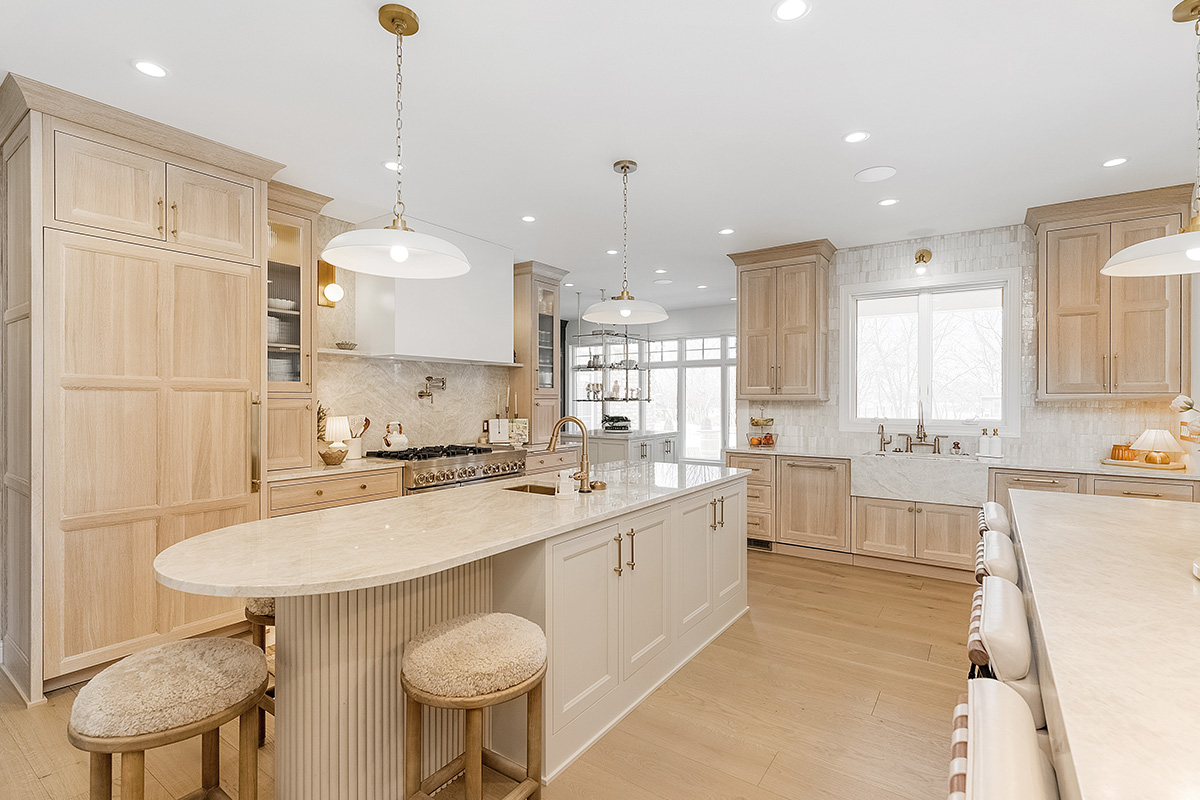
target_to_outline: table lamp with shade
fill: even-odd
[[[322,459],[329,465],[338,465],[345,459],[349,449],[346,443],[352,436],[348,416],[332,416],[327,418],[326,422],[325,441],[329,443],[329,449],[322,453]]]
[[[1147,429],[1130,445],[1130,449],[1137,451],[1146,451],[1144,461],[1149,464],[1162,465],[1171,464],[1171,454],[1185,453],[1175,436],[1168,431],[1159,429]]]

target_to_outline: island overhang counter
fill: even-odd
[[[525,483],[552,485],[555,475],[521,478],[246,523],[193,537],[164,550],[154,562],[159,581],[172,589],[203,595],[276,597],[276,781],[282,798],[391,798],[403,794],[403,699],[399,677],[404,643],[430,624],[465,613],[506,610],[534,620],[547,632],[549,652],[544,719],[544,777],[551,779],[662,682],[746,611],[745,470],[658,463],[599,470],[608,490],[558,497],[509,490]],[[462,752],[461,723],[451,713],[426,715],[426,775]],[[523,764],[523,730],[512,722],[524,708],[501,706],[492,714],[491,747]]]

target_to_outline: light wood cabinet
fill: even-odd
[[[312,469],[313,464],[313,443],[316,427],[316,413],[311,398],[273,397],[268,400],[265,412],[267,440],[265,467],[268,472],[284,470]]]
[[[1175,187],[1030,209],[1025,222],[1037,232],[1039,240],[1039,273],[1038,288],[1039,400],[1078,399],[1098,396],[1139,398],[1172,397],[1188,387],[1190,375],[1190,278],[1182,277],[1109,278],[1099,272],[1111,255],[1134,244],[1177,233],[1188,209],[1189,193]]]
[[[170,241],[199,249],[236,256],[252,257],[254,252],[254,192],[253,187],[168,163],[166,170]]]
[[[670,553],[671,508],[664,508],[631,518],[624,534],[623,571],[620,575],[622,615],[621,636],[622,680],[627,680],[669,646],[672,637]]]
[[[526,460],[526,474],[529,475],[577,468],[581,457],[581,447],[571,447],[550,452],[540,451],[542,452],[527,451]]]
[[[777,476],[778,541],[787,543],[843,552],[850,551],[850,507],[849,462],[842,460],[799,458],[779,458],[777,464]]]
[[[730,255],[738,270],[738,339],[737,392],[739,398],[772,398],[796,400],[827,400],[828,269],[835,249],[826,239]]]
[[[562,380],[561,367],[561,335],[560,282],[568,272],[540,262],[528,261],[514,265],[514,352],[520,367],[515,369],[516,416],[530,420],[530,446],[544,445],[549,441],[553,426],[561,415]]]
[[[916,554],[915,533],[916,502],[863,497],[857,497],[854,504],[853,543],[854,552],[869,555],[899,558],[914,558]]]
[[[992,471],[990,478],[990,491],[991,499],[1001,504],[1011,517],[1012,511],[1009,492],[1013,490],[1023,490],[1068,493],[1081,493],[1083,480],[1082,475],[1066,473],[1051,473],[1036,471]]]
[[[400,496],[403,492],[399,468],[377,470],[362,470],[348,475],[272,481],[268,490],[269,516],[276,517],[300,512],[360,503]]]
[[[974,565],[976,547],[979,540],[977,508],[928,503],[917,503],[915,511],[916,522],[915,533],[915,560],[952,567],[971,569]]]
[[[1150,499],[1156,499],[1191,502],[1195,500],[1195,485],[1192,481],[1176,480],[1147,480],[1132,478],[1096,477],[1092,478],[1092,493],[1098,495]]]

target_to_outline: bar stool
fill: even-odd
[[[1014,584],[1000,577],[984,577],[983,584],[975,593],[968,636],[968,657],[972,664],[970,677],[994,677],[1013,689],[1027,703],[1036,728],[1045,728],[1046,721],[1037,669],[1032,658],[1032,647],[1022,594]]]
[[[983,505],[981,513],[981,523],[989,530],[997,531],[1007,536],[1011,536],[1011,525],[1006,511],[1002,505],[990,500]]]
[[[1029,709],[1013,689],[996,680],[982,679],[969,681],[967,693],[960,698],[954,712],[954,724],[951,741],[951,762],[949,780],[949,800],[1055,800],[1059,797],[1054,769],[1038,740]]]
[[[267,655],[266,628],[275,626],[275,597],[264,598],[252,597],[245,600],[245,615],[250,624],[251,643]],[[275,694],[273,657],[268,657],[269,684],[258,711],[258,743],[261,748],[265,743],[265,713],[275,714]]]
[[[1007,536],[997,531],[985,530],[982,535],[976,551],[975,577],[978,583],[982,584],[985,577],[991,576],[1000,577],[1017,585],[1019,578],[1019,569],[1012,540]]]
[[[200,736],[202,745],[202,789],[189,797],[230,800],[220,786],[220,726],[240,717],[239,760],[239,797],[243,800],[256,800],[258,765],[255,737],[255,711],[267,687],[267,666],[261,651],[244,641],[208,638],[170,642],[132,655],[103,670],[81,689],[73,705],[67,737],[74,747],[90,753],[90,800],[111,800],[112,753],[121,753],[121,800],[143,800],[145,751]]]
[[[546,636],[535,623],[512,614],[485,613],[457,617],[429,628],[407,644],[402,663],[402,685],[407,696],[405,724],[405,797],[424,800],[465,770],[465,799],[478,800],[482,797],[482,769],[484,765],[518,782],[518,786],[506,795],[505,800],[541,797],[542,729],[542,682],[547,666]],[[422,779],[422,719],[424,706],[466,710],[465,752],[427,778]],[[527,694],[527,762],[524,769],[482,745],[483,709],[509,700]]]

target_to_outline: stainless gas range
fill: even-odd
[[[417,448],[401,451],[371,451],[367,456],[404,460],[403,479],[405,494],[413,494],[520,475],[525,471],[525,451],[520,449],[470,445],[450,445]]]

